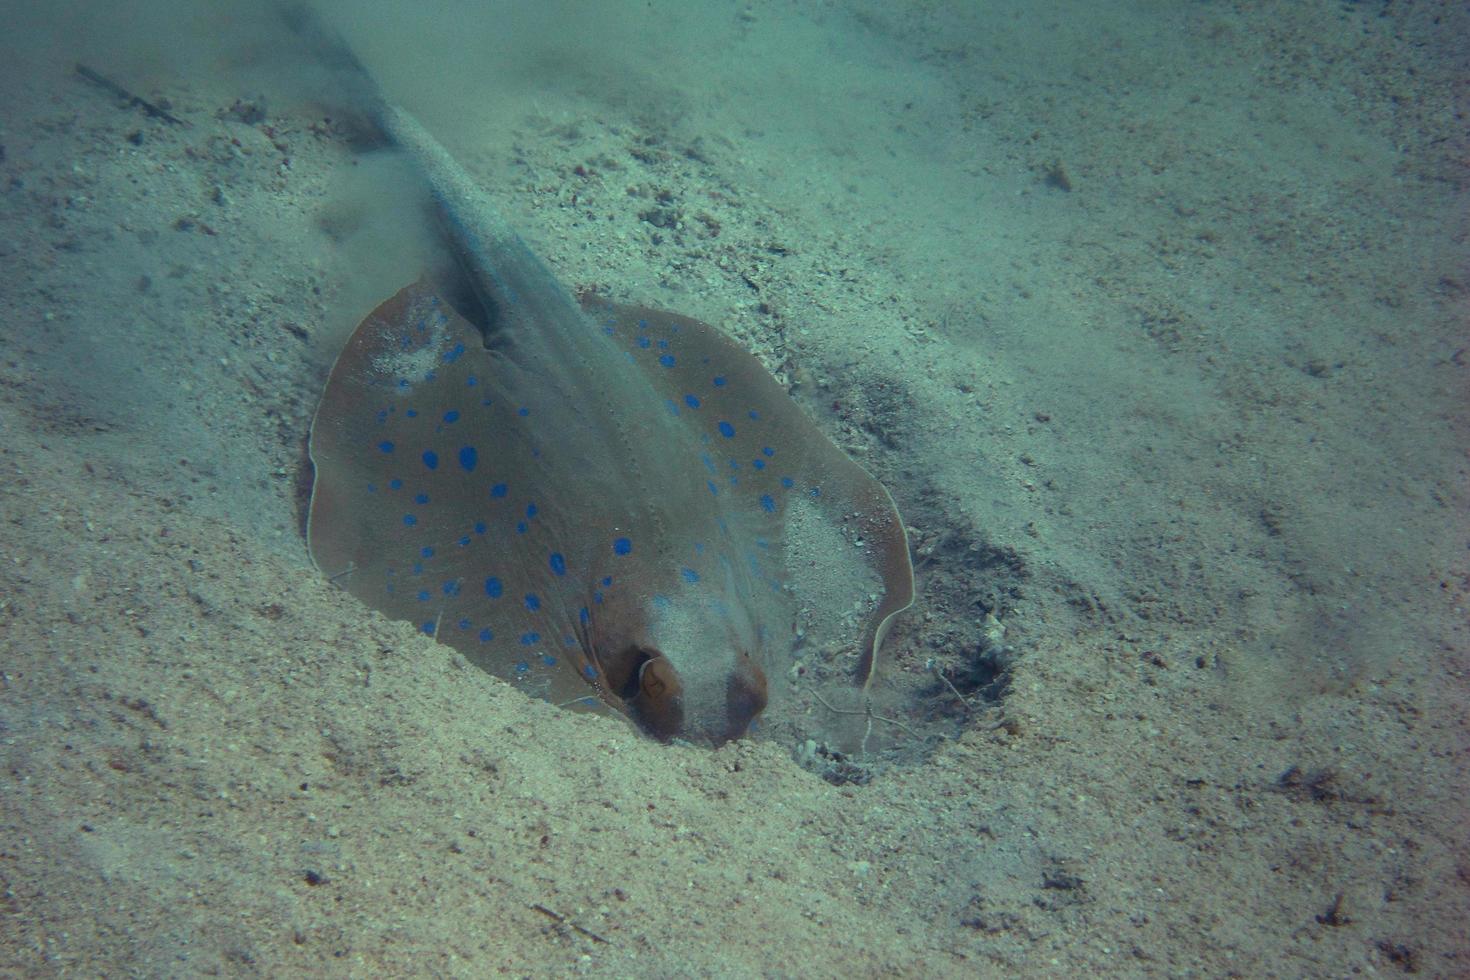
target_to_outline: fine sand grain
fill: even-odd
[[[911,529],[921,598],[890,635],[868,752],[848,757],[765,738],[710,751],[642,739],[626,725],[534,703],[414,630],[370,613],[314,570],[304,549],[305,439],[327,369],[358,317],[417,275],[431,248],[396,161],[356,152],[326,79],[265,12],[199,1],[188,5],[0,4],[0,626],[0,971],[7,975],[1194,976],[1470,975],[1470,829],[1467,825],[1466,217],[1465,5],[1444,3],[726,3],[332,4],[327,9],[386,88],[445,142],[567,283],[704,318],[754,350],[833,437],[889,486]],[[188,125],[176,125],[76,74],[78,61]]]

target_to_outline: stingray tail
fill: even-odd
[[[301,40],[316,61],[328,74],[325,90],[317,93],[323,102],[334,105],[355,146],[365,149],[391,145],[396,142],[388,122],[389,106],[377,81],[357,57],[341,34],[331,27],[310,4],[290,2],[278,5],[278,13],[285,26]]]

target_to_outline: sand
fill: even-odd
[[[325,90],[263,12],[209,5],[105,12],[64,5],[6,11],[0,182],[0,971],[8,975],[1169,976],[1470,975],[1470,836],[1467,832],[1466,159],[1462,4],[1091,4],[655,3],[602,5],[337,6],[333,13],[387,88],[448,144],[567,283],[705,318],[755,350],[826,430],[886,483],[911,527],[921,599],[890,635],[870,751],[837,760],[772,735],[711,750],[655,743],[622,724],[533,702],[413,629],[370,613],[311,567],[301,528],[311,478],[304,445],[326,370],[358,318],[418,273],[425,246],[389,161],[356,152]],[[174,125],[76,75],[79,60],[187,124]]]

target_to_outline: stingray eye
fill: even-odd
[[[625,711],[646,733],[664,740],[684,734],[683,684],[676,670],[659,650],[631,644],[614,654],[598,658],[609,691],[620,700]]]
[[[732,672],[727,682],[726,697],[727,730],[726,740],[738,738],[744,735],[753,721],[763,710],[767,703],[767,679],[761,668],[749,657],[744,657],[741,671]]]
[[[684,720],[682,682],[669,661],[660,655],[653,655],[644,661],[638,672],[638,693],[629,703],[639,724],[648,732],[663,740],[682,733]]]

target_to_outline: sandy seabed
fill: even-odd
[[[707,749],[653,743],[619,722],[558,711],[477,670],[412,627],[374,616],[313,569],[302,540],[307,431],[328,367],[357,318],[419,272],[389,164],[356,154],[264,16],[213,6],[89,14],[83,6],[10,11],[0,144],[0,970],[10,975],[1211,976],[1470,975],[1470,835],[1467,831],[1466,168],[1466,8],[1452,3],[986,4],[753,2],[445,7],[425,22],[394,6],[337,5],[334,14],[383,85],[453,149],[566,282],[702,317],[754,349],[828,432],[890,487],[911,529],[921,598],[889,638],[883,682],[903,712],[873,755],[822,767],[776,738]],[[151,115],[74,73],[79,60],[185,123]],[[960,682],[966,705],[932,679],[934,667]]]

